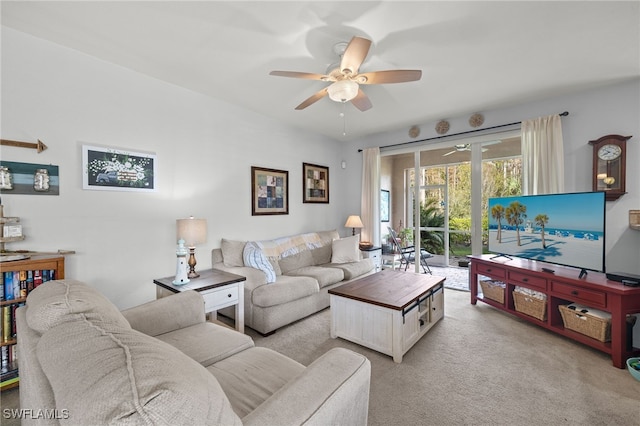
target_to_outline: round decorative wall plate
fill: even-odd
[[[482,125],[484,121],[484,118],[482,114],[477,113],[472,115],[469,119],[469,123],[471,127],[478,127]]]
[[[443,135],[441,134],[446,134],[449,130],[450,126],[449,122],[445,120],[440,120],[436,125],[435,129],[438,134]]]
[[[409,130],[409,132],[408,133],[411,138],[416,138],[419,136],[420,132],[420,128],[417,126],[412,126]]]

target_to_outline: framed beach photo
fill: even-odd
[[[252,215],[277,215],[289,213],[288,176],[288,171],[251,166],[251,173]]]
[[[82,150],[83,172],[83,189],[98,190],[156,192],[156,185],[155,181],[157,161],[155,153],[147,153],[130,151],[123,149],[83,145]]]
[[[303,203],[329,203],[329,167],[306,163],[303,163]]]

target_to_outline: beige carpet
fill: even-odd
[[[329,334],[330,314],[328,309],[280,330],[267,338],[248,330],[258,345],[272,348],[306,365],[332,347],[347,347],[368,357],[372,364],[369,421],[371,425],[640,425],[640,384],[625,370],[613,367],[609,356],[525,322],[483,304],[471,306],[469,292],[445,289],[445,317],[405,355],[401,364],[397,364],[389,357],[341,339],[331,339]]]
[[[389,357],[341,339],[331,339],[329,334],[330,314],[329,309],[281,329],[271,336],[263,337],[249,329],[247,333],[255,339],[257,345],[272,348],[306,365],[331,348],[338,346],[349,348],[367,356],[372,362],[372,377],[370,397],[369,425],[401,425],[546,425],[640,425],[640,382],[634,380],[627,371],[613,367],[607,355],[534,326],[480,303],[476,306],[470,305],[468,292],[445,289],[445,317],[405,355],[401,364],[397,364]],[[2,408],[16,408],[18,391],[2,393]],[[1,425],[16,425],[20,422],[2,417]]]

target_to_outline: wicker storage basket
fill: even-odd
[[[500,281],[488,280],[481,280],[480,283],[482,289],[483,297],[493,300],[502,304],[504,303],[504,297],[505,289],[506,285]]]
[[[512,292],[513,295],[515,310],[538,319],[545,322],[547,309],[546,295],[542,294],[543,297],[537,297],[517,289]]]
[[[606,342],[611,340],[611,323],[610,314],[583,306],[575,304],[570,305],[559,305],[560,312],[564,323],[565,328],[569,329],[588,336],[602,342]],[[570,306],[576,307],[574,309],[568,308]],[[593,314],[598,312],[598,316]],[[608,318],[602,318],[608,316]]]

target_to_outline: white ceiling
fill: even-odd
[[[1,1],[2,24],[174,84],[253,110],[288,124],[343,140],[419,124],[500,108],[640,76],[640,1],[497,2],[375,1],[338,2],[154,1],[125,2],[69,1]],[[354,34],[374,41],[361,72],[395,69],[422,69],[423,75],[419,82],[363,86],[374,107],[364,113],[346,104],[347,136],[342,136],[341,105],[326,98],[299,112],[293,108],[328,83],[267,75],[272,69],[324,73],[329,64],[339,59],[331,51],[335,42],[348,41]]]

